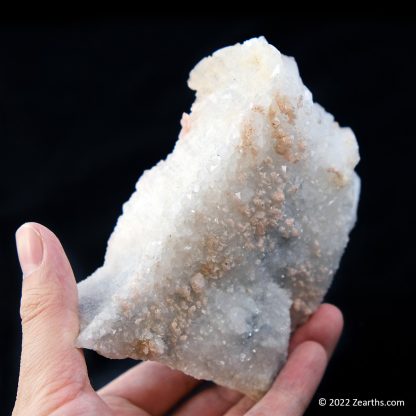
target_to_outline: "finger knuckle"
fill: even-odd
[[[53,311],[60,302],[60,297],[51,290],[47,290],[36,288],[32,288],[25,290],[22,299],[20,309],[20,314],[23,326],[33,321],[43,317],[49,313],[53,313]]]
[[[253,409],[249,411],[246,415],[247,416],[268,416],[274,414],[274,412],[267,408],[263,407],[258,409]]]

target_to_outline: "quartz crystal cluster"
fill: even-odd
[[[81,347],[92,349],[107,357],[155,360],[200,379],[209,379],[258,399],[265,392],[286,360],[290,332],[300,324],[317,308],[330,284],[348,240],[348,235],[355,222],[360,183],[354,169],[359,159],[356,140],[350,128],[341,128],[321,106],[313,102],[311,92],[303,85],[294,59],[283,55],[263,38],[254,38],[243,43],[219,50],[199,63],[190,74],[189,87],[197,92],[190,114],[184,114],[181,121],[182,128],[173,153],[141,176],[109,240],[104,265],[79,284],[81,329],[77,344]]]

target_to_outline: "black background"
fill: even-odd
[[[14,230],[25,221],[38,221],[49,227],[60,237],[72,263],[77,279],[82,279],[102,264],[107,239],[121,210],[122,203],[128,199],[139,175],[172,150],[178,132],[181,113],[189,109],[194,96],[186,86],[188,72],[197,61],[218,48],[262,34],[284,53],[296,57],[302,77],[318,102],[335,115],[340,124],[352,126],[360,145],[361,160],[358,171],[362,179],[362,193],[357,226],[327,299],[341,308],[345,316],[345,329],[339,346],[307,414],[337,414],[341,409],[319,407],[316,398],[405,399],[406,409],[383,409],[389,414],[409,414],[415,410],[414,387],[415,243],[411,228],[414,214],[415,170],[415,24],[408,19],[372,20],[297,19],[285,17],[228,19],[161,18],[78,20],[55,23],[3,22],[0,26],[0,304],[0,414],[9,415],[15,397],[20,349],[19,305],[21,278],[14,247]],[[88,352],[90,374],[95,386],[100,386],[129,365],[130,361],[110,361]],[[369,409],[353,408],[348,413],[369,413]]]

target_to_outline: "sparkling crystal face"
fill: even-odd
[[[109,241],[104,265],[79,285],[81,326],[78,346],[93,349],[110,358],[127,357],[156,360],[198,378],[209,379],[258,399],[264,393],[285,361],[290,333],[316,309],[328,288],[348,240],[348,234],[354,224],[359,192],[359,180],[353,169],[359,160],[356,140],[350,128],[342,128],[317,104],[313,103],[311,94],[302,83],[294,60],[282,55],[262,37],[218,51],[199,63],[190,74],[189,86],[196,91],[196,100],[189,115],[184,113],[179,139],[172,154],[141,176]]]

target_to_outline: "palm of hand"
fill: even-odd
[[[207,416],[278,415],[293,416],[303,414],[317,387],[342,330],[342,316],[338,309],[328,304],[322,305],[308,321],[295,332],[291,340],[288,360],[267,394],[257,403],[232,390],[214,385],[195,393],[195,389],[201,382],[178,371],[170,369],[158,363],[148,362],[137,365],[96,393],[91,387],[83,354],[73,346],[79,329],[76,285],[69,263],[57,238],[46,228],[37,224],[28,224],[18,238],[19,256],[25,276],[21,309],[23,332],[23,342],[18,394],[13,415],[101,415],[136,416],[172,414],[178,416]],[[27,265],[34,243],[33,238],[40,238],[42,246],[41,261],[28,272]],[[32,252],[31,265],[35,264]],[[38,236],[31,235],[34,231]]]

